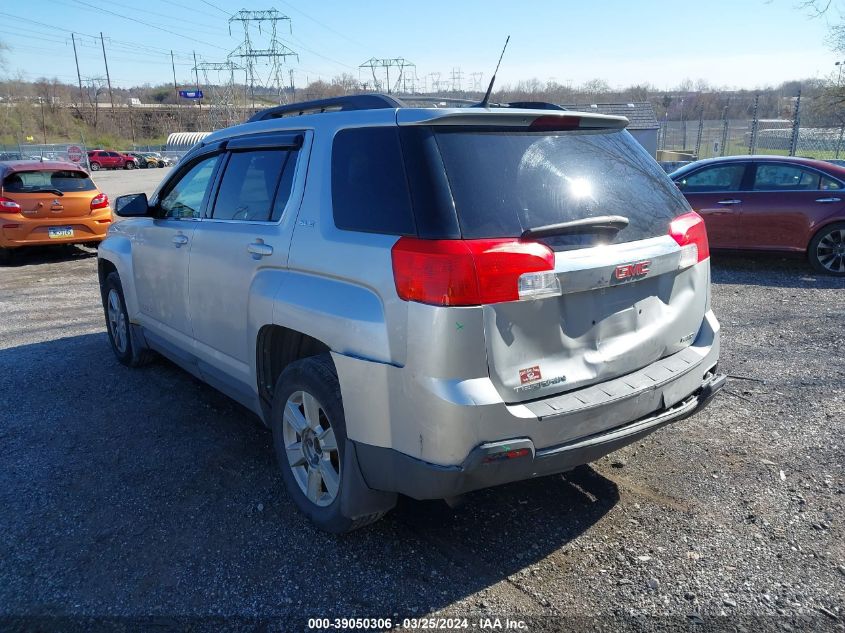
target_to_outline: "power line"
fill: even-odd
[[[228,16],[231,16],[231,13],[224,10],[218,6],[207,0],[201,0],[201,3],[202,2],[208,6],[213,8]]]
[[[288,2],[283,0],[279,0],[282,4],[287,6],[294,11],[300,14],[306,18],[314,22],[325,29],[363,48],[369,48],[369,46],[361,43],[349,37],[342,32],[335,29],[305,13],[304,11],[295,7]]]
[[[75,2],[96,10],[97,11],[108,13],[117,17],[147,26],[182,38],[191,41],[215,48],[221,50],[226,50],[225,48],[200,40],[182,34],[141,20],[112,11],[102,7],[98,7],[88,3],[83,0],[74,0]]]

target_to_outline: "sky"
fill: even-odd
[[[307,2],[303,0],[142,0],[1,0],[0,5],[0,41],[6,45],[4,75],[33,80],[44,76],[75,84],[77,79],[70,33],[75,33],[82,77],[105,77],[100,35],[102,31],[112,82],[114,86],[172,83],[171,49],[179,87],[191,87],[194,51],[199,61],[220,62],[244,40],[240,24],[229,25],[228,17],[240,9],[258,10],[273,8],[292,18],[279,29],[280,40],[299,56],[287,58],[297,85],[346,73],[364,80],[372,77],[358,67],[369,58],[404,58],[415,64],[419,83],[451,78],[453,71],[462,73],[462,86],[471,88],[474,79],[486,87],[507,34],[512,37],[496,82],[504,85],[531,78],[576,86],[600,78],[614,88],[647,82],[659,89],[673,88],[687,79],[721,87],[748,88],[776,85],[786,80],[831,77],[838,57],[825,43],[829,24],[843,19],[845,0],[834,0],[834,7],[822,18],[811,18],[797,0],[709,0],[705,2],[642,0],[570,1],[428,0],[424,3],[377,0]],[[266,45],[267,35],[254,32],[255,47]]]

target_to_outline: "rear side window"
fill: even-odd
[[[285,183],[287,191],[281,191],[288,160],[291,153],[286,150],[262,149],[232,153],[227,164],[217,195],[212,214],[213,219],[253,221],[269,221],[272,215],[276,215],[273,208],[277,190],[285,202],[289,196],[292,178]]]
[[[11,193],[35,193],[42,191],[56,190],[65,193],[80,191],[94,191],[96,187],[86,173],[80,171],[66,170],[41,170],[33,171],[15,172],[6,177],[3,183],[4,191]]]
[[[677,183],[679,188],[686,193],[732,192],[740,190],[746,167],[744,163],[727,165],[705,168],[689,176],[681,178]]]
[[[464,238],[491,238],[518,237],[527,229],[597,216],[618,215],[628,218],[630,224],[615,235],[614,242],[628,242],[667,234],[669,224],[674,217],[689,210],[687,202],[656,161],[625,131],[534,132],[434,129],[446,170]],[[598,235],[569,235],[544,239],[558,250],[596,244]]]
[[[754,190],[771,191],[788,191],[803,190],[812,191],[819,190],[820,175],[815,172],[790,165],[778,164],[758,164],[754,184]]]
[[[397,127],[392,127],[346,129],[338,132],[334,139],[332,154],[332,201],[335,225],[339,228],[348,230],[403,235],[415,234],[415,227]]]

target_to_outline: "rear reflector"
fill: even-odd
[[[109,206],[109,202],[108,196],[104,193],[100,193],[99,195],[95,196],[92,200],[90,204],[90,209],[93,210],[104,208]]]
[[[0,213],[21,213],[21,206],[15,201],[5,197],[0,197]]]
[[[485,456],[482,461],[482,463],[490,463],[530,456],[532,452],[527,448],[519,448],[500,452]]]
[[[429,240],[401,237],[392,248],[392,259],[395,285],[400,299],[441,306],[468,306],[497,303],[560,294],[560,288],[554,271],[554,252],[544,244],[509,239],[452,240]]]
[[[671,236],[681,247],[681,256],[679,268],[686,268],[704,260],[710,256],[709,245],[704,220],[696,212],[690,212],[679,216],[671,222],[669,232]]]

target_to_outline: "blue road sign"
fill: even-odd
[[[179,96],[183,98],[192,99],[203,99],[203,92],[200,90],[179,90]]]

